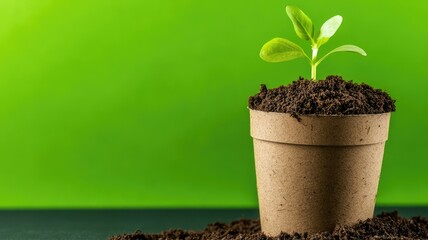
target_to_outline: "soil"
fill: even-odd
[[[396,211],[391,213],[383,213],[373,218],[362,221],[352,226],[341,225],[337,225],[333,232],[323,232],[312,234],[302,233],[304,234],[295,233],[289,234],[285,232],[274,238],[268,237],[261,233],[260,222],[257,220],[251,220],[245,219],[232,222],[228,224],[222,223],[217,223],[209,224],[205,230],[201,231],[170,230],[157,234],[146,234],[138,231],[132,234],[127,234],[111,237],[110,240],[278,240],[301,239],[320,239],[381,239],[428,239],[428,219],[419,217],[407,218],[400,217]]]
[[[390,112],[394,112],[396,108],[394,100],[385,92],[379,89],[376,89],[364,83],[360,84],[344,80],[339,76],[329,76],[324,80],[312,81],[301,78],[286,86],[281,86],[277,88],[267,89],[266,85],[262,85],[259,93],[249,98],[249,109],[271,112],[289,113],[293,116],[314,114],[315,115],[345,115],[374,114]]]

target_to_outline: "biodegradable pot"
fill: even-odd
[[[274,237],[282,232],[307,232],[332,231],[336,224],[350,224],[373,217],[379,179],[380,175],[385,143],[388,137],[390,113],[344,116],[323,116],[307,115],[301,116],[299,120],[286,113],[256,111],[250,109],[251,134],[253,138],[261,225],[263,233]]]

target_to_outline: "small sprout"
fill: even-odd
[[[326,57],[336,52],[351,52],[358,53],[364,56],[367,56],[366,52],[358,46],[352,45],[344,45],[336,48],[329,52],[319,59],[317,58],[319,47],[326,43],[336,32],[342,23],[343,18],[339,15],[333,17],[327,20],[322,26],[318,35],[315,34],[314,30],[314,26],[311,19],[302,11],[298,8],[293,6],[287,6],[286,9],[287,14],[293,23],[294,29],[298,37],[304,40],[311,42],[312,54],[311,58],[307,55],[301,47],[294,43],[284,38],[275,38],[264,44],[260,52],[260,57],[267,62],[283,62],[292,60],[298,58],[303,57],[307,59],[311,65],[311,79],[316,81],[316,68]]]

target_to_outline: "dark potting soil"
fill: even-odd
[[[201,231],[170,230],[157,234],[146,234],[138,231],[132,234],[127,234],[111,237],[110,240],[205,240],[277,240],[300,239],[358,239],[428,239],[428,219],[418,217],[414,217],[409,219],[400,217],[396,211],[391,213],[383,213],[373,218],[362,221],[352,226],[341,225],[337,225],[333,232],[323,232],[312,234],[302,233],[304,234],[295,233],[291,234],[283,233],[274,238],[265,236],[261,232],[260,224],[258,220],[242,220],[231,222],[230,224],[220,223],[209,224],[205,230]]]
[[[313,114],[318,115],[346,115],[373,114],[391,112],[395,112],[395,101],[384,91],[376,89],[364,83],[360,84],[344,80],[339,76],[329,76],[324,80],[314,81],[306,80],[302,78],[286,86],[281,86],[277,88],[267,89],[265,84],[262,85],[259,93],[249,98],[249,109],[271,112],[289,113],[293,116]]]

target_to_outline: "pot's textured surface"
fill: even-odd
[[[331,231],[337,223],[352,223],[372,217],[374,209],[384,150],[384,146],[388,136],[390,113],[367,115],[343,116],[301,116],[300,122],[288,114],[250,110],[251,128],[251,135],[254,141],[254,145],[259,203],[262,231],[268,235],[275,236],[282,231],[289,232],[308,232]]]

